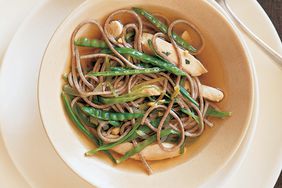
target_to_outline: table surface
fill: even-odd
[[[258,1],[264,9],[269,16],[277,30],[281,40],[282,36],[282,0],[258,0]],[[282,173],[280,173],[280,176],[274,188],[282,188]]]
[[[277,30],[280,37],[281,39],[282,37],[282,0],[258,0],[258,1],[264,9],[270,18]]]

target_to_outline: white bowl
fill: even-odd
[[[124,0],[90,1],[85,2],[74,11],[62,24],[55,33],[50,42],[44,56],[40,72],[38,90],[39,104],[42,120],[48,135],[57,152],[66,163],[79,175],[91,184],[100,187],[152,187],[156,186],[169,187],[196,187],[208,182],[213,177],[228,163],[240,145],[249,126],[251,118],[254,114],[253,108],[255,100],[255,76],[252,68],[252,62],[248,55],[247,50],[234,26],[229,23],[218,10],[213,7],[214,2],[189,0],[184,1],[178,0],[163,1],[159,0],[152,1],[148,0],[136,1]],[[67,117],[60,97],[62,86],[62,74],[69,68],[70,56],[70,50],[69,45],[71,33],[78,24],[84,20],[89,19],[100,20],[113,11],[119,9],[134,6],[149,7],[150,10],[167,13],[178,13],[172,16],[186,19],[198,26],[208,42],[200,58],[210,72],[202,78],[204,82],[218,86],[225,91],[226,97],[220,105],[224,110],[233,111],[233,116],[225,120],[217,120],[215,128],[206,128],[205,133],[200,137],[188,145],[186,154],[178,158],[156,162],[151,165],[156,172],[150,177],[145,174],[140,163],[130,160],[120,165],[114,165],[101,154],[93,157],[85,157],[84,152],[94,147],[72,124]]]

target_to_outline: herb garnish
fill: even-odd
[[[171,53],[172,52],[162,52],[164,55],[169,56]]]

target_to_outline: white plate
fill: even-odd
[[[158,186],[165,187],[178,186],[182,186],[189,183],[189,187],[198,187],[205,183],[207,187],[211,186],[208,182],[213,180],[214,174],[221,172],[222,166],[228,166],[220,177],[222,183],[227,176],[226,173],[232,168],[238,166],[238,162],[242,161],[242,155],[238,155],[231,164],[229,160],[237,150],[249,126],[255,124],[257,106],[253,107],[257,102],[258,96],[250,97],[248,102],[238,108],[232,108],[239,103],[239,99],[230,103],[226,107],[234,110],[234,114],[240,114],[237,120],[230,118],[229,121],[222,122],[221,128],[211,140],[204,145],[207,147],[195,146],[201,149],[199,154],[188,161],[167,170],[155,173],[149,177],[136,169],[134,173],[114,167],[112,167],[112,163],[106,164],[96,157],[92,158],[85,158],[83,154],[90,147],[77,140],[79,136],[71,127],[64,114],[64,108],[60,99],[61,87],[60,81],[62,72],[65,68],[65,62],[69,55],[69,49],[65,47],[68,46],[71,33],[78,23],[86,19],[94,19],[93,15],[99,17],[122,7],[130,6],[131,1],[124,1],[113,7],[108,7],[91,14],[91,10],[95,11],[97,7],[106,7],[106,4],[100,5],[101,1],[87,1],[77,8],[64,22],[58,29],[52,38],[44,55],[39,78],[38,94],[41,116],[47,133],[57,152],[68,165],[78,174],[90,183],[99,187],[123,187],[128,186],[141,187],[153,187],[158,180]],[[190,20],[197,19],[196,14],[191,7],[196,7],[209,13],[205,15],[202,15],[204,19],[198,23],[200,28],[208,25],[207,15],[213,15],[217,21],[214,25],[225,24],[220,28],[210,27],[209,33],[219,33],[222,37],[230,39],[233,43],[217,43],[216,48],[222,49],[229,45],[233,49],[241,49],[241,42],[240,38],[236,40],[237,30],[227,30],[231,25],[221,21],[224,20],[211,6],[219,6],[213,1],[204,1],[198,2],[190,0],[180,6],[175,5],[175,1],[167,2],[167,5],[161,5],[165,8],[171,7],[171,11],[190,12]],[[245,61],[245,54],[239,53],[235,55],[230,53],[231,56],[238,56],[241,60],[230,59],[230,56],[219,55],[225,62],[232,61],[237,63],[247,62],[240,67],[241,75],[245,72],[249,74],[249,69],[248,65],[253,66],[252,62],[249,58]],[[256,94],[257,85],[255,76],[251,75],[253,83],[249,84],[248,76],[244,75],[243,81],[247,81],[246,84],[240,85],[238,90],[229,90],[230,96],[240,90],[244,91],[247,86]],[[234,68],[226,67],[227,74],[231,74],[227,77],[235,82],[228,82],[231,86],[236,86],[239,80],[238,75],[233,71],[238,67],[238,63]],[[150,2],[150,0],[143,0],[138,6],[147,5],[156,6],[163,1]],[[255,118],[250,123],[249,112],[244,112],[244,105],[252,105],[251,117]],[[183,179],[183,174],[190,174]],[[245,93],[239,94],[242,98]],[[124,163],[127,167],[130,162]],[[113,4],[119,1],[113,0]],[[133,162],[131,166],[137,166]],[[206,30],[202,29],[204,35]],[[221,33],[226,30],[228,33]],[[233,132],[228,137],[227,134]],[[52,74],[52,80],[49,79]],[[252,68],[250,72],[252,75]]]
[[[81,179],[66,166],[56,154],[48,139],[42,126],[36,100],[36,85],[41,59],[48,42],[56,28],[75,6],[76,7],[82,2],[78,0],[59,1],[53,0],[44,2],[31,14],[23,24],[13,39],[5,56],[1,71],[1,96],[3,96],[1,103],[1,121],[3,138],[9,153],[13,161],[26,180],[34,187],[68,187],[72,188],[83,187],[93,187]],[[10,80],[6,80],[9,72],[17,76]],[[9,88],[12,81],[19,86],[16,88]],[[13,110],[12,106],[18,106],[17,110]],[[12,91],[7,96],[7,91]]]
[[[260,104],[258,123],[253,142],[247,154],[247,156],[238,172],[228,182],[225,186],[230,188],[247,187],[273,187],[282,169],[282,115],[281,117],[282,111],[280,107],[282,104],[281,95],[282,97],[282,72],[277,65],[272,62],[273,60],[268,57],[256,44],[247,37],[246,36],[246,41],[254,57],[259,84]],[[260,37],[276,50],[282,54],[282,45],[278,35],[273,25],[267,15],[256,1],[244,1],[243,5],[241,1],[229,0],[232,8],[246,24]]]
[[[0,66],[1,64],[2,58],[7,47],[9,43],[16,31],[16,30],[24,19],[30,12],[30,9],[40,3],[40,1],[34,0],[28,0],[21,6],[19,11],[15,6],[18,1],[0,1],[0,23],[1,27],[0,38],[1,43],[0,48]],[[30,187],[18,171],[12,161],[6,149],[1,135],[1,130],[0,132],[0,169],[1,167],[0,174],[0,187],[10,188],[15,187],[26,188]],[[6,18],[9,17],[9,20]],[[14,13],[17,12],[17,14]]]
[[[70,187],[87,187],[88,185],[73,174],[60,160],[56,155],[49,143],[39,121],[37,108],[34,97],[35,93],[36,75],[41,57],[44,48],[51,35],[52,31],[59,23],[59,19],[66,15],[65,9],[71,9],[71,3],[74,7],[75,2],[61,3],[55,10],[55,1],[51,1],[47,6],[43,6],[30,17],[21,28],[11,44],[10,49],[6,56],[2,71],[1,89],[9,89],[11,95],[1,92],[2,99],[1,108],[2,133],[11,156],[16,165],[33,187],[56,187],[64,185]],[[277,100],[282,93],[281,82],[282,78],[281,71],[276,66],[271,64],[271,60],[265,55],[251,42],[247,40],[252,52],[255,56],[261,91],[261,103],[263,107],[260,112],[266,116],[260,116],[257,133],[253,144],[242,167],[234,177],[230,179],[226,187],[269,187],[273,186],[281,168],[282,149],[280,145],[282,137],[282,126],[277,122],[281,122],[281,111],[277,111],[273,113],[267,111],[281,105],[282,100]],[[252,8],[252,12],[242,9],[238,2],[233,0],[232,4],[234,8],[251,27],[256,31],[271,45],[277,49],[281,50],[281,45],[273,27],[265,15],[265,14],[254,0],[244,1],[244,7]],[[17,89],[10,87],[4,83],[7,79],[24,84]],[[20,104],[18,111],[22,114],[13,119],[10,114],[15,113],[15,110],[7,107]],[[43,22],[49,26],[48,28],[40,29],[41,37],[36,36],[34,29],[45,26],[38,21]],[[51,12],[58,19],[50,19],[45,12]],[[263,91],[265,88],[272,92],[271,97]],[[17,100],[13,99],[17,93],[21,93]],[[24,92],[27,87],[32,92]],[[255,22],[253,17],[260,20],[260,22]],[[52,12],[47,8],[53,7]],[[25,49],[23,54],[21,49]],[[273,82],[268,83],[269,79]],[[267,154],[263,153],[267,150]],[[269,122],[268,127],[266,122]]]

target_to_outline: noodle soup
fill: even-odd
[[[108,1],[87,1],[71,14],[58,29],[51,40],[44,57],[41,69],[39,85],[39,100],[42,119],[47,132],[57,152],[70,167],[82,177],[94,185],[101,187],[151,186],[157,184],[164,187],[189,185],[193,187],[200,186],[226,165],[238,149],[251,121],[254,98],[254,88],[252,70],[250,66],[250,62],[240,38],[234,29],[208,1],[168,1],[164,3],[160,1],[117,1]],[[150,31],[141,45],[148,48],[140,50],[131,45],[130,50],[116,49],[117,52],[129,60],[134,66],[142,66],[142,70],[129,65],[111,49],[103,47],[106,41],[95,24],[83,26],[74,38],[76,42],[75,53],[70,46],[71,36],[78,25],[88,20],[96,20],[104,32],[104,24],[109,15],[118,9],[132,9],[132,5],[151,13],[158,13],[157,18],[165,22],[158,14],[165,16],[172,22],[179,19],[185,20],[193,24],[201,34],[204,41],[195,33],[191,32],[192,28],[183,23],[176,24],[172,29],[176,34],[189,42],[194,48],[199,49],[204,42],[205,46],[200,54],[195,55],[179,46],[185,56],[189,56],[187,65],[178,66],[175,53],[170,50],[164,51],[161,47],[174,45],[167,34],[157,37],[154,49],[162,52],[157,54],[146,45],[155,33]],[[187,81],[182,81],[178,87],[170,86],[162,99],[158,102],[159,95],[164,89],[165,82],[170,82],[169,78],[176,84],[178,74],[184,77],[183,72],[193,77],[198,77],[201,84],[212,88],[203,87],[220,95],[206,95],[204,100],[214,104],[228,116],[232,111],[232,116],[221,119],[209,117],[209,122],[205,122],[204,130],[196,123],[199,128],[193,132],[190,128],[185,129],[184,135],[186,144],[184,154],[179,155],[183,140],[180,123],[177,119],[189,118],[193,113],[198,117],[190,117],[190,121],[180,121],[183,125],[200,117],[195,108],[184,112],[177,100],[171,109],[175,114],[169,112],[169,121],[174,127],[164,123],[161,130],[174,129],[169,134],[174,137],[149,138],[159,133],[149,132],[137,128],[137,150],[132,150],[132,145],[117,144],[123,147],[108,149],[120,164],[116,165],[102,151],[97,151],[91,139],[87,138],[78,127],[69,111],[75,113],[72,106],[79,104],[87,118],[96,124],[95,118],[100,121],[94,129],[99,132],[98,138],[104,139],[110,135],[117,135],[112,139],[119,139],[124,132],[128,135],[134,124],[130,121],[140,122],[144,116],[151,121],[158,120],[165,116],[166,111],[172,98],[179,98],[189,105],[194,102],[200,103],[199,97],[195,97]],[[106,58],[101,58],[101,67],[87,71],[81,72],[89,83],[96,79],[91,77],[97,77],[98,81],[91,83],[96,90],[90,92],[109,92],[93,96],[91,102],[100,105],[110,105],[110,107],[101,109],[93,109],[82,97],[90,98],[86,84],[82,82],[76,64],[70,64],[73,58],[76,62],[79,53],[82,70],[94,67],[99,58],[92,56],[100,53],[115,56],[126,66],[116,62],[111,62],[109,68],[101,70]],[[62,74],[72,72],[72,67],[76,70],[79,86],[84,94],[73,93],[76,97],[67,96],[67,101],[62,100],[62,89],[65,95],[64,85],[69,84],[69,91],[77,91],[76,86],[70,84],[66,75],[62,80]],[[117,15],[111,20],[121,22],[123,28],[128,23],[136,22],[134,16]],[[133,110],[132,114],[124,104],[132,108],[130,99],[144,101],[138,103],[140,111]],[[176,147],[172,153],[160,150],[158,140],[166,147]],[[100,40],[89,44],[100,46],[94,48],[80,47],[95,39]],[[131,84],[131,92],[125,91],[119,94],[118,90],[123,86],[128,88]],[[121,122],[130,124],[122,131],[117,129]],[[146,117],[148,108],[155,107],[156,102],[158,108]],[[189,62],[203,69],[187,69]],[[149,170],[146,162],[150,165],[153,175],[148,177],[145,170]],[[135,160],[140,151],[146,161]],[[144,148],[139,146],[147,139],[149,144]],[[107,83],[98,87],[101,77]],[[193,139],[190,133],[203,133]],[[101,120],[110,125],[99,127]],[[141,71],[149,71],[154,78],[148,78],[148,74]],[[145,148],[154,148],[153,152],[147,153]],[[151,79],[160,79],[154,83],[148,84]],[[130,85],[126,80],[127,76],[133,81]],[[117,72],[114,78],[109,79],[113,73]],[[116,83],[116,78],[120,78],[121,83]],[[107,141],[102,146],[110,147]],[[161,155],[156,155],[155,151],[161,151]],[[160,123],[154,124],[157,130]],[[156,157],[163,160],[150,160]],[[140,77],[137,82],[133,76]],[[146,58],[141,60],[139,54],[144,58],[144,53]],[[50,75],[54,75],[51,84]],[[123,46],[113,45],[118,49]],[[123,101],[122,105],[115,102]],[[118,37],[117,42],[123,42]],[[168,141],[171,145],[163,144]],[[108,6],[115,2],[115,6]],[[133,92],[134,96],[127,96]],[[78,96],[76,101],[71,100]],[[190,41],[185,30],[190,36]],[[219,114],[213,111],[213,115]],[[212,121],[214,126],[210,127]]]
[[[137,47],[138,43],[134,39],[138,34],[135,30],[139,31],[137,27],[138,25],[138,20],[130,8],[120,10],[111,17],[105,17],[94,23],[85,21],[85,24],[82,24],[76,28],[77,33],[73,33],[73,38],[71,43],[77,43],[75,47],[81,59],[80,66],[85,66],[81,68],[83,73],[87,78],[87,74],[91,73],[97,74],[98,73],[102,74],[106,72],[112,72],[105,69],[105,64],[108,63],[106,66],[120,67],[121,65],[134,70],[139,70],[137,59],[128,65],[120,63],[117,63],[115,58],[119,58],[118,60],[122,62],[123,60],[116,55],[113,57],[99,51],[104,51],[99,48],[98,44],[94,44],[102,41],[104,43],[105,29],[110,26],[110,23],[118,21],[122,27],[129,27],[124,31],[124,36],[118,37],[109,41],[112,46],[117,48],[120,47],[125,47],[133,49],[135,44],[135,50],[143,52],[147,55],[144,51],[147,45],[141,44],[142,39],[142,35],[149,33],[153,34],[160,33],[160,29],[157,28],[144,17],[141,15],[137,16],[142,22],[143,29],[140,40],[140,45],[143,45],[141,49]],[[195,46],[199,49],[201,49],[201,53],[195,53],[195,59],[199,61],[208,71],[198,76],[194,76],[195,72],[185,72],[186,75],[182,76],[182,87],[189,85],[186,89],[199,105],[201,99],[205,101],[199,109],[202,108],[202,113],[206,113],[207,109],[210,108],[215,109],[205,104],[214,103],[219,107],[224,109],[226,102],[228,99],[228,92],[226,88],[224,80],[227,80],[222,64],[223,64],[213,45],[209,40],[209,37],[201,33],[200,29],[197,29],[197,26],[189,22],[188,24],[185,23],[175,24],[173,32],[181,37],[181,33],[187,32],[189,33],[191,45]],[[182,163],[190,160],[199,153],[202,149],[216,133],[216,132],[223,120],[212,117],[208,120],[204,118],[202,124],[203,122],[206,131],[200,130],[199,121],[198,123],[194,121],[191,115],[187,116],[178,109],[177,113],[181,115],[183,126],[189,127],[194,124],[198,124],[191,127],[190,130],[192,130],[197,133],[187,131],[187,135],[193,135],[185,137],[185,151],[182,155],[175,157],[170,156],[164,162],[162,157],[159,158],[163,160],[150,160],[150,164],[155,172],[156,171],[163,170],[167,168],[174,167]],[[143,73],[130,75],[127,80],[122,80],[122,88],[130,83],[130,86],[121,93],[114,95],[113,89],[122,90],[119,88],[115,88],[116,83],[113,81],[114,79],[120,81],[124,73],[121,70],[120,77],[114,76],[100,76],[93,85],[92,90],[96,88],[96,91],[103,84],[107,87],[105,80],[110,78],[111,82],[113,82],[112,91],[110,87],[103,89],[104,93],[107,93],[107,89],[109,94],[98,96],[99,97],[103,96],[108,97],[120,97],[119,95],[127,95],[132,91],[128,92],[128,91],[133,88],[132,83],[136,82],[136,85],[148,82],[150,86],[154,85],[154,79],[159,78],[165,78],[158,72],[153,75],[153,73],[149,74],[145,74]],[[97,104],[91,103],[86,98],[86,101],[81,98],[75,100],[80,100],[80,105],[85,105],[90,107],[97,108],[104,112],[115,113],[115,112],[120,113],[133,113],[134,110],[138,111],[139,106],[145,103],[151,104],[163,100],[163,98],[150,99],[146,98],[141,98],[139,105],[138,103],[132,105],[130,103],[136,101],[138,102],[138,99],[133,100],[128,103],[118,102],[113,102],[108,105],[103,104],[100,106]],[[160,9],[156,7],[147,7],[144,9],[139,9],[149,14],[154,11],[155,19],[163,23],[168,24],[176,20],[184,19],[185,17],[178,13],[168,9]],[[197,85],[196,79],[198,79],[200,84],[216,86],[217,88],[221,88],[220,92],[224,90],[224,100],[221,98],[219,103],[214,99],[202,97],[200,100],[200,91]],[[138,170],[142,163],[131,159],[121,164],[117,165],[117,168],[123,169],[123,166],[126,166],[126,170],[133,169]],[[111,119],[101,119],[101,117],[94,116],[86,112],[89,119],[94,118],[101,123],[106,123],[108,128],[103,134],[112,130],[119,130],[120,127],[117,128],[109,123]],[[72,73],[70,69],[71,65],[69,63],[65,72],[68,73],[68,80],[67,87],[77,91],[76,87],[73,83]],[[109,138],[101,135],[104,139],[105,145],[118,142],[123,137],[127,135],[125,134],[121,135],[119,139],[115,139],[105,140]],[[180,92],[180,99],[186,100],[187,103],[181,108],[190,108],[195,114],[196,112],[191,106],[191,101],[187,100]],[[167,77],[175,81],[177,80],[176,75],[166,70],[163,71],[167,73]],[[131,44],[127,43],[126,41],[122,42],[120,40],[130,34],[133,33],[131,37]],[[186,76],[193,80],[192,83],[197,91],[191,94],[191,84]],[[146,114],[146,110],[149,110],[150,106],[143,106],[139,108],[146,108],[141,112]],[[110,150],[115,158],[119,158],[122,156]],[[185,50],[189,53],[193,54],[193,52],[188,52],[183,46],[177,45],[178,49]],[[171,110],[182,107],[177,102]],[[148,54],[153,57],[162,55],[160,51],[159,54]],[[85,80],[85,84],[90,84],[91,77],[88,77],[88,81]],[[139,144],[147,140],[139,137]],[[158,86],[163,87],[166,82],[160,82]],[[131,120],[128,120],[123,124],[127,127]],[[223,118],[230,115],[230,113],[226,113],[220,118]],[[167,60],[170,64],[170,59],[165,59],[165,56],[158,58]],[[145,136],[151,135],[152,137],[154,131],[153,130]],[[169,104],[169,98],[165,98],[167,102],[166,109]],[[88,143],[88,147],[93,148],[93,144]],[[171,44],[170,39],[166,39],[167,43]],[[142,125],[146,124],[144,118],[143,119]],[[152,68],[158,66],[150,64]],[[175,83],[169,87],[176,87]],[[173,92],[167,90],[172,96]],[[107,19],[108,25],[104,26]],[[164,114],[166,112],[164,111],[158,113]],[[184,138],[182,142],[178,147],[184,143]],[[99,77],[93,76],[94,80]],[[176,52],[170,51],[167,53],[174,53]],[[198,134],[195,130],[202,132]],[[164,40],[166,38],[160,38],[160,40]],[[151,75],[148,77],[143,77],[146,75]],[[190,125],[186,123],[190,120]],[[90,127],[89,131],[94,131]],[[99,154],[99,158],[104,155]],[[180,66],[179,70],[184,69]],[[213,121],[216,126],[212,127],[213,125]],[[130,133],[131,128],[127,130]],[[112,137],[114,135],[110,134],[108,135]],[[104,33],[102,36],[101,29]],[[93,56],[88,58],[86,57],[92,55]],[[100,26],[100,30],[96,29]],[[82,82],[81,78],[77,78]],[[152,80],[151,84],[148,80]],[[69,86],[70,82],[73,86]],[[88,85],[84,85],[85,89]],[[134,123],[130,126],[134,127]],[[134,80],[134,77],[139,78]],[[93,96],[96,96],[95,91]],[[148,127],[153,126],[149,124]],[[138,120],[133,118],[134,121]],[[112,36],[109,33],[108,36]],[[135,64],[137,61],[137,67]],[[179,68],[179,65],[175,66]],[[165,106],[164,104],[159,106]],[[158,108],[156,105],[156,111]],[[150,113],[148,113],[148,119]],[[81,134],[79,131],[77,134]],[[152,142],[156,144],[156,141]],[[91,40],[93,44],[91,45]],[[166,36],[168,38],[167,33]],[[140,79],[140,81],[136,80]],[[137,146],[138,142],[136,142]]]

